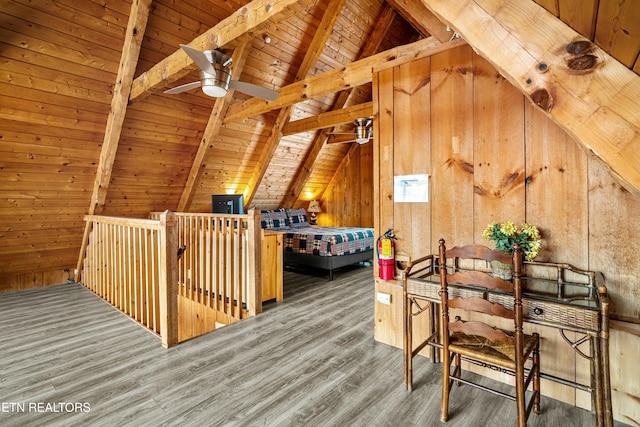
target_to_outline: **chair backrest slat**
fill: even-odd
[[[449,330],[453,332],[460,332],[469,335],[482,336],[494,342],[499,342],[511,345],[515,345],[515,337],[507,334],[505,331],[490,326],[484,323],[475,321],[469,321],[465,322],[459,321],[449,323]]]
[[[494,250],[482,245],[466,245],[464,246],[457,246],[446,250],[447,258],[462,258],[492,261],[498,261],[507,264],[513,264],[513,257],[500,251]]]
[[[513,283],[504,281],[502,278],[494,277],[484,272],[478,271],[468,271],[466,272],[456,272],[452,274],[447,274],[447,282],[449,285],[454,284],[459,284],[469,286],[476,286],[491,290],[499,290],[508,293],[513,293]]]
[[[449,300],[448,305],[451,308],[460,308],[468,311],[472,311],[491,315],[513,320],[514,318],[514,314],[513,310],[509,309],[498,303],[492,303],[485,299],[481,298],[455,298]]]

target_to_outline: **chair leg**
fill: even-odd
[[[540,414],[540,364],[539,347],[536,346],[533,352],[533,361],[535,372],[534,370],[533,385],[533,390],[535,394],[534,399],[534,403],[533,410],[535,414]]]
[[[515,379],[516,396],[517,418],[517,423],[519,427],[526,427],[526,395],[524,385],[524,379],[525,375],[524,370],[524,363],[519,364],[521,365],[516,364]]]
[[[443,356],[442,365],[442,391],[441,414],[441,421],[446,422],[448,419],[449,393],[450,389],[450,365],[451,357],[448,351],[443,351],[442,358]]]

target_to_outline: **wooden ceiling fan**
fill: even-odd
[[[359,144],[364,144],[370,141],[373,137],[372,118],[359,118],[354,121],[355,128],[350,132],[328,132],[329,138],[327,143],[339,143],[356,142]]]
[[[165,94],[176,94],[191,90],[200,87],[206,95],[214,97],[220,97],[225,96],[229,88],[233,89],[251,96],[258,97],[270,101],[274,101],[279,97],[279,93],[273,90],[249,83],[236,80],[231,80],[232,74],[230,67],[233,59],[218,50],[212,50],[200,51],[189,46],[181,44],[180,46],[191,59],[197,64],[200,69],[200,81],[189,83],[164,91]]]

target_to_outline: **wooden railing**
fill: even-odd
[[[86,236],[78,266],[81,275],[75,279],[133,319],[160,336],[165,347],[176,344],[180,339],[178,330],[184,330],[182,324],[196,321],[187,318],[191,312],[178,313],[179,307],[186,307],[180,301],[186,300],[215,312],[215,322],[227,324],[261,312],[260,220],[253,210],[246,215],[195,214],[167,212],[150,214],[151,219],[137,219],[94,216],[86,216],[87,225]],[[198,333],[205,333],[213,328],[200,328]],[[189,333],[186,338],[198,335]]]
[[[254,209],[245,215],[233,215],[194,213],[176,213],[178,232],[178,245],[181,249],[181,255],[178,261],[178,293],[181,297],[215,310],[218,317],[217,321],[227,324],[261,312],[262,308],[261,291],[260,246],[260,231],[259,214],[256,218]],[[150,218],[157,218],[160,213],[151,213]]]
[[[145,327],[160,336],[165,347],[170,347],[178,342],[177,284],[177,221],[175,215],[170,212],[164,212],[155,220],[108,217],[92,215],[84,217],[89,230],[87,244],[83,245],[81,269],[81,281],[84,286]]]

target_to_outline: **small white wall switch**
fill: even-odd
[[[376,298],[377,296],[377,301],[381,303],[382,304],[390,305],[391,303],[391,294],[384,293],[380,292],[377,292]]]

